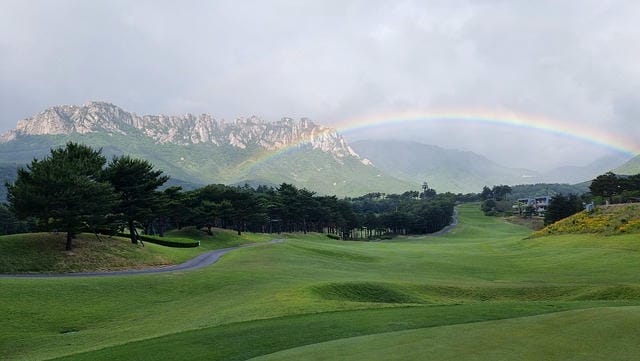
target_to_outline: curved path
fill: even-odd
[[[452,229],[458,225],[458,211],[457,206],[453,208],[452,222],[448,225],[446,226],[442,229],[440,231],[429,234],[426,235],[428,236],[440,236],[449,233]]]
[[[75,277],[100,276],[118,276],[129,275],[154,274],[181,271],[186,271],[193,270],[205,267],[217,262],[221,256],[234,250],[241,248],[249,247],[259,245],[257,244],[249,244],[240,246],[221,249],[205,252],[183,263],[175,265],[159,267],[155,267],[142,269],[122,270],[116,271],[64,273],[48,273],[4,274],[0,274],[0,278],[52,278]],[[282,243],[285,239],[274,239],[268,242],[269,244]]]

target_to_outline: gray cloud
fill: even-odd
[[[639,137],[637,86],[640,82],[640,46],[640,29],[635,25],[640,14],[640,3],[633,1],[347,1],[55,1],[8,1],[0,3],[0,132],[12,128],[16,121],[55,104],[83,103],[92,99],[107,100],[138,113],[211,113],[225,119],[254,114],[273,120],[285,116],[306,116],[329,125],[364,114],[438,108],[503,110],[542,116],[560,121],[596,127],[627,140]],[[444,146],[477,150],[513,165],[523,160],[506,156],[522,136],[521,130],[440,126],[411,134],[424,134],[422,140]],[[530,164],[544,158],[584,164],[607,149],[531,131],[527,133],[544,146],[531,149]],[[398,129],[385,131],[385,136],[408,137]],[[501,134],[499,141],[486,139],[497,132]]]

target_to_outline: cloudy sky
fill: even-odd
[[[549,119],[569,129],[592,129],[619,144],[640,143],[640,5],[639,1],[496,1],[187,1],[46,1],[2,0],[0,10],[0,133],[15,127],[15,122],[56,104],[81,104],[91,100],[105,100],[140,114],[210,113],[225,120],[254,114],[273,121],[285,116],[311,118],[318,123],[343,128],[348,139],[375,137],[405,138],[447,147],[477,151],[507,165],[522,165],[542,169],[561,164],[585,164],[611,150],[582,140],[527,129],[451,121],[429,121],[352,130],[346,129],[354,119],[411,111],[428,113],[434,109],[457,111],[480,109],[487,115],[507,112]]]

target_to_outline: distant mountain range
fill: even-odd
[[[419,183],[425,182],[438,191],[450,191],[456,193],[479,192],[485,185],[489,186],[501,184],[515,185],[520,184],[551,183],[577,183],[588,181],[605,172],[625,162],[629,158],[624,156],[611,156],[597,160],[586,166],[570,166],[558,168],[542,173],[524,168],[511,168],[500,165],[481,155],[468,151],[453,150],[411,141],[395,140],[362,140],[351,143],[352,148],[359,154],[372,162],[377,167],[384,171],[397,177]]]
[[[545,183],[568,183],[573,184],[593,180],[597,175],[601,175],[631,160],[628,155],[620,154],[616,154],[600,158],[584,166],[569,166],[559,167],[547,172],[543,173],[542,178]]]
[[[362,156],[370,160],[375,166],[388,173],[418,183],[427,182],[429,186],[437,191],[450,191],[456,193],[480,192],[485,185],[530,183],[538,181],[540,177],[539,173],[526,169],[515,169],[502,166],[478,154],[468,151],[453,150],[411,141],[391,140],[365,140],[352,143],[353,149]]]
[[[265,185],[277,185],[286,182],[324,194],[354,196],[372,192],[394,193],[420,189],[424,181],[439,192],[479,192],[484,185],[554,182],[579,182],[589,180],[623,163],[628,159],[612,158],[599,160],[586,167],[564,167],[542,174],[527,169],[505,167],[473,152],[446,149],[414,142],[397,140],[371,140],[354,142],[351,147],[335,129],[319,126],[307,118],[297,119],[285,118],[275,122],[267,122],[257,117],[239,118],[229,123],[207,114],[195,115],[138,115],[106,102],[90,102],[83,105],[63,105],[51,107],[29,118],[18,121],[16,128],[0,136],[0,181],[14,181],[17,167],[48,154],[50,149],[72,141],[81,142],[102,150],[106,156],[125,154],[146,159],[172,177],[171,184],[191,188],[211,183]],[[637,159],[624,168],[640,167]]]

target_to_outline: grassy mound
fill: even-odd
[[[594,211],[590,212],[584,211],[570,217],[565,218],[534,233],[533,237],[561,234],[594,233],[604,234],[608,235],[615,234],[636,233],[640,232],[640,204],[621,205],[614,205],[597,207]]]
[[[314,287],[313,289],[317,294],[326,299],[333,300],[361,302],[382,303],[419,303],[423,300],[404,291],[398,286],[391,284],[371,282],[346,282],[344,283],[332,283]]]
[[[80,234],[73,242],[74,247],[72,251],[64,251],[65,234],[43,233],[34,233],[3,236],[0,237],[0,273],[21,273],[74,272],[108,270],[144,268],[144,267],[165,265],[174,263],[171,255],[161,251],[158,246],[152,245],[144,247],[132,245],[128,239],[119,237],[102,237],[99,241],[94,234]]]
[[[244,234],[238,237],[235,231],[225,230],[216,230],[213,235],[191,228],[168,232],[165,237],[143,236],[144,246],[131,244],[128,237],[117,237],[101,236],[99,240],[94,234],[80,234],[73,242],[73,251],[64,251],[65,233],[37,233],[0,236],[0,273],[57,273],[103,271],[130,269],[137,269],[177,264],[192,258],[205,251],[238,246],[245,244],[267,241],[274,237],[268,235]]]

